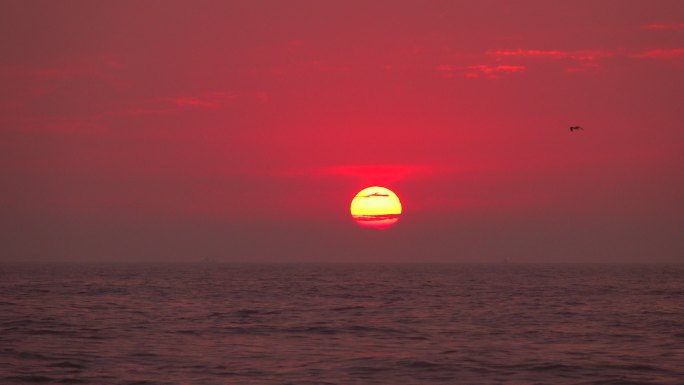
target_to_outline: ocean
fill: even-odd
[[[684,384],[684,266],[646,265],[447,265],[271,265],[189,264],[161,265],[86,264],[80,265],[0,265],[0,384],[60,383],[65,384]]]

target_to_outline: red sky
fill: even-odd
[[[0,5],[0,223],[1,260],[58,259],[99,260],[189,260],[207,258],[230,261],[520,261],[683,261],[684,245],[684,2],[678,1],[337,1],[123,1],[99,2],[3,1]],[[348,205],[358,190],[374,183],[390,187],[401,197],[405,212],[396,226],[383,232],[359,228],[349,216]],[[570,125],[583,125],[584,131],[569,133]]]

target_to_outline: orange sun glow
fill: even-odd
[[[397,195],[392,191],[384,187],[376,186],[372,186],[364,189],[357,193],[353,199],[350,206],[350,211],[353,218],[359,225],[377,229],[385,229],[395,224],[398,220],[402,212],[402,205]]]

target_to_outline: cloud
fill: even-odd
[[[179,107],[189,107],[207,109],[214,109],[219,108],[233,101],[237,96],[237,94],[225,92],[210,92],[196,96],[181,96],[169,99],[172,103]]]
[[[684,48],[678,48],[670,49],[659,48],[630,55],[630,57],[635,58],[658,59],[671,59],[679,57],[684,55]]]
[[[681,23],[654,23],[642,25],[641,28],[647,30],[668,30],[673,31],[684,30],[684,22],[679,22]]]
[[[598,69],[601,66],[596,62],[600,59],[615,56],[616,52],[609,50],[576,50],[572,51],[556,50],[520,49],[511,49],[507,50],[493,50],[487,51],[488,55],[496,57],[499,60],[514,58],[526,58],[546,60],[565,60],[574,63],[573,65],[566,67],[566,72],[579,72]]]
[[[524,72],[527,67],[522,65],[492,65],[481,64],[479,65],[463,66],[447,65],[440,65],[436,67],[436,71],[443,72],[448,77],[454,77],[457,73],[469,78],[474,78],[485,77],[491,79],[499,78],[500,75],[505,74],[512,74]]]
[[[569,72],[578,72],[600,68],[599,59],[611,57],[618,55],[621,52],[612,50],[580,50],[572,51],[552,50],[516,49],[514,50],[496,50],[488,51],[488,54],[496,57],[500,59],[515,57],[556,60],[568,60],[576,64],[565,69]],[[629,54],[621,53],[622,56],[640,59],[673,59],[684,55],[684,48],[657,48],[645,51]],[[671,25],[666,25],[654,24],[649,26],[650,29],[656,29],[662,27],[664,29],[670,29],[675,28]]]
[[[132,116],[149,115],[168,114],[196,110],[218,109],[227,106],[240,96],[237,93],[218,91],[207,92],[196,95],[186,95],[156,98],[142,102],[141,105],[131,108],[121,113],[115,112],[108,115],[128,115]],[[256,95],[257,98],[261,99],[263,98]]]
[[[229,105],[241,94],[228,92],[208,92],[193,96],[184,96],[164,97],[135,101],[123,105],[114,102],[106,105],[101,105],[97,108],[99,111],[60,116],[36,114],[29,115],[21,113],[13,116],[9,114],[2,116],[2,123],[13,130],[32,132],[47,132],[65,134],[99,134],[108,131],[108,118],[115,117],[133,118],[142,116],[169,115],[193,111],[215,110]],[[246,96],[263,103],[267,101],[268,93],[253,93]]]
[[[536,58],[559,59],[568,59],[580,61],[593,61],[601,58],[614,56],[614,52],[606,50],[579,50],[573,51],[551,50],[521,49],[517,49],[513,50],[491,50],[487,52],[488,54],[499,58],[508,57],[525,57]]]
[[[498,78],[500,74],[511,74],[524,72],[527,68],[525,66],[517,65],[499,65],[495,66],[483,65],[476,65],[474,66],[470,66],[467,68],[471,71],[465,73],[465,76],[473,78],[484,76],[488,78]]]

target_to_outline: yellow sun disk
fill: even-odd
[[[394,215],[399,215],[402,211],[402,206],[398,197],[390,190],[383,187],[373,186],[364,189],[357,194],[352,201],[350,208],[351,213],[353,217],[373,216]]]

